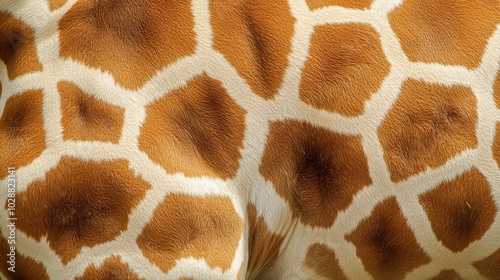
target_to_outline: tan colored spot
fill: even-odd
[[[340,6],[348,8],[363,9],[369,9],[371,4],[374,0],[358,0],[354,1],[350,0],[306,0],[307,4],[311,10],[329,6]]]
[[[431,280],[462,280],[461,276],[458,274],[453,270],[443,270],[436,276],[430,279]]]
[[[322,244],[317,243],[309,246],[306,257],[304,261],[304,265],[315,272],[319,276],[323,277],[327,279],[338,280],[347,279],[345,275],[339,265],[338,260],[333,250]]]
[[[287,0],[277,0],[273,1],[261,0],[234,1],[229,0],[211,0],[210,9],[214,34],[214,46],[216,50],[220,51],[246,80],[255,93],[264,98],[269,99],[275,95],[283,80],[284,72],[288,64],[287,57],[291,49],[291,40],[294,30],[294,19],[290,13]]]
[[[444,183],[437,188],[420,196],[419,199],[428,216],[437,239],[441,241],[444,245],[454,252],[458,252],[464,249],[473,241],[480,239],[493,223],[497,210],[491,194],[490,187],[484,176],[476,169],[472,169],[471,171],[462,175],[453,181]]]
[[[500,70],[495,81],[494,86],[494,98],[496,102],[497,107],[500,109]]]
[[[112,240],[127,229],[128,217],[131,212],[143,198],[146,191],[150,186],[140,178],[134,176],[133,172],[128,169],[127,161],[122,160],[99,162],[86,162],[76,159],[63,157],[57,167],[48,172],[44,181],[37,181],[31,184],[26,191],[18,194],[17,199],[18,229],[24,232],[37,240],[45,236],[50,246],[61,258],[65,264],[75,257],[84,246],[91,247]]]
[[[135,273],[131,271],[130,267],[126,264],[122,263],[121,258],[114,255],[113,257],[106,259],[102,265],[97,268],[93,263],[85,270],[84,274],[80,277],[74,278],[77,280],[102,280],[121,279],[134,280],[145,279],[143,278],[139,278]]]
[[[497,280],[500,279],[500,249],[494,253],[490,256],[480,261],[476,262],[473,264],[475,268],[479,271],[481,275],[489,279],[493,279]]]
[[[141,130],[139,141],[139,148],[146,152],[152,160],[160,164],[169,172],[182,172],[189,176],[209,176],[227,178],[235,176],[239,166],[240,152],[242,145],[245,129],[244,117],[245,111],[231,99],[219,81],[214,80],[206,75],[202,75],[189,82],[187,86],[183,88],[170,93],[158,101],[147,106],[147,118]]]
[[[72,58],[88,65],[111,73],[119,84],[128,88],[138,88],[159,70],[183,56],[193,54],[195,45],[192,16],[189,1],[174,1],[152,0],[141,1],[127,0],[103,0],[89,1],[79,0],[63,17],[59,23],[61,48],[60,53],[63,57]]]
[[[52,10],[55,10],[63,6],[67,1],[68,0],[48,0],[49,4],[49,8]]]
[[[266,270],[268,268],[272,266],[278,257],[281,245],[283,241],[283,237],[277,234],[271,233],[262,216],[257,216],[257,211],[254,204],[248,204],[247,211],[249,226],[249,234],[248,238],[249,254],[248,268],[247,270],[246,279],[261,279],[263,274]]]
[[[435,168],[442,165],[452,157],[467,149],[472,149],[477,145],[476,130],[477,115],[476,108],[476,99],[470,88],[459,86],[448,87],[435,84],[429,84],[414,80],[409,80],[403,84],[400,96],[379,128],[378,135],[384,150],[384,157],[388,166],[392,180],[397,182],[423,171],[428,167]]]
[[[353,232],[346,236],[346,240],[352,242],[356,247],[356,253],[361,259],[366,270],[376,279],[403,279],[408,272],[432,261],[427,254],[420,248],[411,230],[408,226],[405,219],[395,198],[389,198],[376,206],[373,210],[372,215],[368,218],[363,220]]]
[[[62,123],[63,127],[63,139],[68,140],[82,140],[109,141],[117,144],[121,136],[121,131],[124,119],[124,110],[106,103],[98,100],[86,94],[74,84],[67,82],[59,82],[58,87],[61,98]]]
[[[41,71],[42,67],[38,60],[36,51],[34,33],[33,29],[20,20],[5,12],[0,12],[0,59],[6,64],[8,77],[12,80],[21,75],[36,71]]]
[[[311,40],[310,54],[305,66],[300,87],[300,96],[303,101],[317,108],[333,111],[348,116],[355,116],[363,113],[365,101],[378,90],[382,81],[388,73],[390,66],[382,51],[378,34],[372,27],[362,24],[340,24],[338,25],[327,25],[315,27]]]
[[[493,155],[499,167],[500,167],[500,123],[497,123],[496,130],[496,134],[493,146]]]
[[[25,256],[17,251],[15,251],[15,258],[13,263],[8,263],[11,261],[11,257],[6,254],[12,254],[10,247],[14,245],[13,243],[9,244],[8,241],[2,236],[0,239],[0,258],[1,263],[0,268],[1,273],[9,279],[28,279],[45,280],[49,280],[45,267],[42,264],[35,261],[32,258]],[[11,267],[11,265],[15,266],[15,272],[11,272],[6,268]],[[15,235],[12,239],[7,239],[10,240],[15,240]],[[8,229],[5,226],[4,229]]]
[[[500,22],[500,1],[496,0],[487,1],[475,0],[444,0],[440,1],[428,0],[408,0],[389,14],[389,20],[391,25],[402,45],[403,50],[411,61],[433,62],[451,65],[462,65],[473,69],[479,65],[487,42]]]
[[[364,187],[372,183],[368,171],[367,160],[364,154],[360,137],[340,135],[305,123],[295,121],[271,122],[269,136],[260,168],[260,172],[265,179],[272,182],[278,194],[284,198],[290,205],[293,216],[300,218],[301,222],[312,226],[327,227],[332,225],[338,213],[349,206],[354,195]]]
[[[234,206],[229,198],[217,197],[196,197],[180,194],[170,194],[157,208],[151,221],[143,230],[137,240],[137,244],[142,251],[143,255],[163,271],[167,272],[175,265],[176,261],[182,258],[192,257],[198,259],[204,259],[210,268],[219,267],[224,272],[230,268],[243,230],[243,222],[235,211]]]
[[[45,132],[43,127],[42,104],[42,93],[40,89],[36,91],[28,91],[21,94],[10,97],[5,104],[4,110],[0,119],[0,180],[7,175],[8,167],[19,167],[27,165],[40,155],[45,148]]]

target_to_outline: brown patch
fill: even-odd
[[[62,124],[64,129],[63,132],[63,139],[68,140],[82,140],[109,141],[117,144],[121,136],[121,131],[124,119],[124,109],[107,104],[92,97],[86,94],[74,84],[67,82],[59,82],[58,87],[61,98]]]
[[[0,122],[0,179],[2,179],[7,175],[8,167],[14,167],[18,168],[29,164],[42,153],[45,148],[45,132],[43,127],[42,104],[42,90],[35,91],[27,91],[19,95],[12,96],[7,100]]]
[[[491,194],[490,187],[484,176],[476,169],[472,169],[471,171],[462,175],[453,181],[444,183],[439,186],[435,189],[419,196],[420,203],[421,203],[428,216],[437,239],[441,241],[446,247],[455,252],[463,251],[471,242],[480,239],[493,223],[497,210]]]
[[[64,57],[69,57],[82,62],[92,67],[99,68],[112,74],[118,83],[127,88],[138,88],[159,70],[183,56],[193,54],[195,45],[192,16],[189,1],[174,1],[152,0],[141,1],[127,0],[106,0],[86,1],[80,0],[67,12],[59,22],[61,47],[60,54]]]
[[[497,107],[500,109],[500,70],[495,81],[494,86],[494,98],[496,102]]]
[[[283,237],[277,234],[271,233],[262,216],[257,216],[257,211],[254,204],[248,204],[247,211],[249,226],[249,234],[248,238],[249,254],[248,268],[247,270],[246,279],[262,279],[262,273],[268,268],[274,264],[280,252],[280,248],[283,241]]]
[[[333,250],[322,244],[317,243],[309,246],[306,257],[304,261],[304,265],[315,272],[317,275],[327,279],[337,280],[347,279],[345,275],[339,265],[338,260]]]
[[[382,51],[378,34],[372,27],[362,24],[340,24],[338,25],[327,25],[315,27],[311,40],[310,54],[305,66],[300,87],[300,96],[303,101],[317,108],[333,111],[348,116],[354,116],[362,114],[364,110],[364,103],[372,94],[378,90],[383,79],[389,72],[389,65]]]
[[[42,67],[38,60],[36,51],[34,30],[20,20],[5,12],[0,12],[0,59],[6,64],[8,77],[12,80],[21,75],[36,71],[41,71]]]
[[[128,169],[127,161],[123,160],[96,162],[86,162],[76,159],[64,157],[60,161],[57,167],[47,173],[44,181],[37,181],[30,185],[26,191],[18,194],[17,199],[18,229],[24,232],[37,240],[46,236],[50,246],[61,258],[65,264],[75,257],[83,246],[91,247],[112,240],[127,229],[128,217],[132,210],[143,198],[146,191],[150,186],[140,178],[134,176],[133,172]]]
[[[423,171],[428,167],[436,168],[442,165],[452,157],[465,150],[474,148],[477,144],[476,131],[477,114],[476,109],[476,99],[470,88],[459,86],[448,87],[435,84],[429,84],[414,80],[408,80],[403,84],[400,96],[379,128],[378,135],[384,150],[384,156],[391,174],[391,179],[397,182]]]
[[[493,279],[497,280],[500,279],[500,249],[494,253],[490,256],[480,261],[476,262],[473,264],[475,268],[479,271],[481,275],[489,279]]]
[[[167,272],[175,265],[176,261],[182,258],[192,257],[198,259],[204,259],[210,268],[220,267],[223,272],[230,268],[243,230],[243,222],[235,211],[234,206],[229,198],[217,197],[196,197],[180,194],[170,194],[157,208],[151,221],[143,230],[137,240],[137,244],[142,251],[143,255],[163,271]]]
[[[158,163],[171,173],[182,172],[188,176],[212,176],[226,178],[235,176],[239,166],[240,152],[242,145],[245,129],[244,117],[245,111],[232,100],[220,83],[204,74],[189,82],[186,87],[172,92],[156,102],[147,106],[147,115],[146,120],[141,130],[141,135],[139,139],[139,148],[147,153],[152,160]]]
[[[127,264],[122,263],[121,258],[114,255],[113,257],[106,259],[102,265],[97,268],[93,263],[85,270],[84,274],[80,277],[74,278],[77,280],[109,280],[113,279],[121,280],[119,279],[136,280],[143,279],[145,278],[140,278],[133,272],[132,272]]]
[[[15,251],[15,272],[12,272],[7,269],[12,265],[9,262],[11,257],[6,254],[11,254],[11,248],[14,244],[9,244],[7,240],[2,236],[0,239],[0,252],[2,252],[0,255],[0,262],[1,260],[0,271],[8,278],[5,280],[12,279],[27,279],[48,280],[49,278],[45,268],[42,264],[35,261],[31,258],[25,256],[17,251]],[[8,239],[13,241],[15,239]]]
[[[346,236],[346,240],[352,242],[356,247],[357,254],[361,259],[366,270],[376,279],[403,279],[408,272],[414,269],[430,262],[431,260],[418,244],[411,230],[408,226],[405,219],[395,198],[389,198],[376,206],[373,210],[372,215],[368,218],[363,220],[353,232]]]
[[[294,121],[271,122],[269,137],[260,168],[260,172],[266,180],[272,182],[278,194],[284,198],[289,204],[294,217],[299,217],[302,222],[311,226],[328,227],[332,225],[338,213],[349,206],[354,195],[365,186],[372,184],[360,137],[356,136],[345,136],[331,132],[323,128],[319,128],[306,123]]]
[[[496,134],[493,146],[493,155],[499,167],[500,167],[500,123],[497,123],[496,130]]]
[[[49,7],[51,10],[55,10],[63,6],[67,1],[68,0],[48,0],[49,6]]]
[[[214,32],[214,48],[221,52],[247,81],[255,93],[264,98],[269,99],[275,95],[283,80],[284,72],[288,64],[287,57],[291,49],[291,40],[294,30],[294,19],[290,13],[287,1],[283,0],[270,1],[262,0],[235,1],[229,0],[216,0],[211,2],[210,9],[212,16],[212,24]]]
[[[311,10],[329,6],[341,6],[346,8],[363,9],[369,9],[373,1],[374,0],[358,0],[354,1],[350,0],[306,0],[307,4]]]
[[[436,276],[430,279],[431,280],[462,280],[461,276],[458,274],[453,270],[443,270]]]
[[[450,65],[463,65],[469,68],[474,68],[478,66],[488,40],[500,22],[500,1],[496,0],[487,1],[477,0],[445,0],[441,1],[427,0],[408,0],[389,14],[389,20],[393,29],[400,40],[403,50],[411,61],[435,62]]]

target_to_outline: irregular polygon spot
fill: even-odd
[[[93,264],[86,268],[84,274],[80,277],[76,277],[75,280],[102,280],[121,279],[134,280],[145,279],[143,278],[139,278],[130,268],[127,264],[122,262],[120,257],[114,256],[105,260],[101,266],[97,267]]]
[[[272,183],[278,194],[288,202],[294,217],[299,218],[301,222],[312,226],[327,227],[332,225],[339,211],[348,207],[352,201],[354,195],[364,187],[372,183],[369,173],[367,160],[364,154],[360,137],[342,135],[302,122],[288,120],[287,121],[271,123],[269,135],[262,162],[259,170],[263,177]]]
[[[303,265],[315,272],[317,275],[327,279],[336,280],[340,280],[347,279],[344,273],[340,267],[338,263],[338,259],[335,254],[334,251],[325,245],[319,243],[315,243],[308,248],[306,256]]]
[[[414,269],[430,262],[431,260],[418,244],[402,213],[395,197],[391,197],[380,203],[374,208],[371,216],[363,220],[354,231],[346,236],[346,240],[352,242],[356,247],[357,256],[360,257],[366,270],[376,279],[403,279],[407,273]]]
[[[7,100],[0,120],[0,180],[7,175],[8,167],[20,167],[29,164],[43,152],[45,148],[45,135],[42,111],[42,90],[25,91],[18,95],[14,95]]]
[[[491,193],[490,186],[485,177],[476,169],[472,170],[460,176],[455,180],[441,184],[437,188],[419,196],[419,200],[427,214],[431,223],[432,228],[436,236],[446,247],[455,252],[463,251],[471,242],[480,239],[493,223],[497,210]]]
[[[36,71],[41,71],[42,67],[38,59],[36,50],[34,30],[22,21],[5,12],[0,12],[0,59],[6,64],[8,76],[11,80],[21,75]]]
[[[255,205],[250,203],[247,208],[247,212],[249,228],[248,243],[248,252],[249,256],[246,279],[262,279],[266,269],[272,266],[276,260],[280,252],[280,248],[284,238],[277,234],[272,233],[269,229],[263,217],[258,215]]]
[[[240,150],[242,148],[245,129],[245,112],[228,94],[219,82],[203,74],[188,83],[186,87],[171,92],[163,98],[147,106],[147,114],[145,122],[141,130],[141,135],[139,139],[139,148],[148,154],[150,158],[171,173],[182,172],[188,176],[207,176],[227,178],[235,176],[239,166]]]
[[[341,6],[346,8],[365,9],[369,9],[371,4],[374,0],[358,0],[354,1],[350,0],[306,0],[306,2],[308,6],[311,10],[329,6]]]
[[[79,0],[62,18],[59,23],[60,32],[61,56],[75,59],[88,65],[111,73],[119,84],[128,88],[138,88],[159,70],[183,56],[193,54],[195,45],[193,26],[194,25],[189,1],[174,1],[152,0],[141,1],[127,0],[103,0],[89,1]]]
[[[221,52],[236,69],[241,76],[246,79],[253,91],[263,98],[270,99],[276,94],[283,80],[283,75],[288,64],[287,57],[291,49],[291,40],[293,33],[295,19],[291,16],[287,0],[281,0],[272,1],[262,0],[234,1],[230,0],[216,0],[210,2],[211,20],[214,32],[214,48]]]
[[[410,0],[403,3],[389,14],[389,21],[399,40],[405,53],[411,61],[433,62],[449,65],[461,65],[471,68],[477,67],[480,63],[486,44],[500,22],[500,2],[496,0],[491,1],[473,0],[447,0],[443,1],[423,0]]]
[[[494,98],[496,102],[497,108],[500,109],[500,71],[499,71],[496,79],[494,85]]]
[[[234,206],[229,198],[221,197],[197,197],[181,194],[169,194],[157,208],[149,224],[147,224],[137,239],[137,243],[144,256],[163,271],[168,272],[179,259],[191,257],[204,260],[210,268],[220,267],[223,272],[229,269],[233,261],[243,230],[243,222],[236,212]]]
[[[360,24],[338,24],[319,26],[315,27],[312,37],[308,60],[306,61],[300,86],[300,96],[303,101],[315,107],[349,116],[355,116],[363,113],[365,101],[378,90],[383,80],[388,73],[390,65],[386,59],[381,47],[378,33],[370,25]]]
[[[475,148],[477,144],[476,131],[477,114],[476,99],[470,88],[459,86],[448,87],[435,84],[430,84],[410,79],[403,84],[400,95],[382,123],[378,130],[378,136],[384,149],[384,155],[392,180],[397,182],[423,171],[428,167],[435,168],[443,164],[454,156],[467,149]]]
[[[67,82],[59,82],[58,88],[61,98],[62,123],[63,127],[63,139],[68,140],[80,140],[109,141],[117,144],[121,136],[121,131],[124,119],[124,109],[108,104],[86,94],[74,84]]]
[[[14,233],[10,239],[5,239],[2,235],[0,238],[0,258],[2,265],[0,265],[0,271],[7,279],[4,280],[15,279],[32,279],[49,280],[45,267],[40,263],[35,261],[31,258],[19,252],[12,240],[16,241],[15,233]],[[8,270],[9,267],[14,267],[15,272]],[[8,255],[14,255],[14,258],[12,258]]]
[[[50,10],[55,10],[63,6],[67,1],[68,0],[48,0]]]
[[[123,160],[96,162],[86,162],[76,159],[63,157],[57,166],[48,172],[43,181],[36,181],[29,186],[27,190],[18,194],[17,201],[18,229],[37,240],[45,236],[50,246],[61,258],[62,262],[66,264],[78,254],[83,246],[91,247],[112,240],[127,229],[128,217],[131,212],[144,197],[146,190],[150,188],[148,184],[129,170],[127,161]]]
[[[462,280],[463,278],[454,270],[443,270],[436,276],[430,279],[431,280]]]
[[[480,274],[488,279],[496,280],[500,279],[499,277],[500,275],[500,249],[496,251],[496,252],[484,259],[476,262],[472,265],[480,272]]]

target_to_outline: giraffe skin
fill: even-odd
[[[273,0],[140,0],[0,0],[0,196],[3,206],[0,216],[0,279],[459,279],[500,279],[500,1],[460,0]],[[8,184],[15,178],[15,211],[10,213]],[[15,246],[15,273],[8,262],[11,246]],[[13,245],[8,220],[16,217]]]

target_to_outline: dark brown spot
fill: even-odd
[[[472,149],[477,145],[476,130],[477,115],[476,108],[476,99],[470,88],[459,86],[448,87],[435,84],[429,84],[414,80],[408,80],[403,84],[400,96],[379,128],[378,134],[384,150],[384,156],[391,174],[391,179],[397,182],[423,171],[428,167],[434,168],[442,165],[452,157],[466,149]]]
[[[345,237],[355,245],[357,254],[361,259],[367,271],[376,279],[403,279],[408,272],[414,269],[430,262],[431,260],[418,244],[411,230],[408,226],[405,219],[395,198],[389,198],[375,207],[370,217],[362,221],[354,231]]]
[[[458,252],[464,249],[473,241],[480,239],[493,223],[497,210],[491,194],[490,186],[483,175],[476,169],[472,169],[472,171],[465,173],[453,181],[444,183],[439,186],[435,189],[420,196],[420,202],[427,213],[436,237],[447,247],[453,251]]]
[[[436,276],[430,279],[431,280],[462,280],[462,279],[459,274],[458,274],[453,270],[443,270]]]
[[[260,173],[268,180],[272,182],[276,190],[290,205],[294,217],[298,217],[303,223],[315,226],[328,227],[334,222],[338,212],[350,205],[353,196],[362,188],[371,184],[367,163],[359,137],[341,135],[304,123],[293,121],[271,123],[269,138],[260,168]]]
[[[315,272],[319,276],[323,277],[327,279],[336,280],[340,280],[347,279],[345,275],[340,267],[338,263],[338,259],[335,254],[333,250],[322,244],[317,243],[309,246],[306,257],[304,261],[304,265]]]
[[[106,259],[102,265],[97,268],[93,263],[85,270],[84,274],[80,277],[74,278],[77,280],[139,280],[145,278],[139,278],[135,273],[131,271],[130,267],[122,262],[120,257],[113,256],[113,257]]]
[[[373,1],[374,0],[358,0],[354,1],[350,0],[306,0],[308,7],[313,10],[316,9],[329,6],[340,6],[348,8],[363,9],[368,9]]]
[[[243,231],[243,222],[236,212],[230,199],[219,197],[195,197],[178,194],[171,194],[158,206],[151,221],[143,230],[137,240],[137,244],[142,251],[143,255],[163,271],[167,272],[175,265],[176,261],[182,258],[192,257],[198,259],[203,259],[212,268],[217,267],[221,268],[223,272],[229,269],[233,261],[237,247]]]
[[[42,67],[38,60],[36,50],[34,36],[34,31],[26,24],[20,20],[5,12],[0,12],[0,58],[6,65],[9,79],[14,79],[19,76],[28,73],[36,71],[41,71]]]
[[[288,3],[284,0],[271,1],[261,0],[238,1],[222,0],[211,1],[210,7],[214,32],[214,47],[220,51],[247,81],[256,94],[268,99],[273,97],[282,83],[284,72],[288,63],[287,56],[291,49],[291,38],[293,34],[294,20],[289,11]]]
[[[7,100],[4,110],[0,119],[0,179],[7,175],[7,171],[9,166],[18,168],[29,164],[42,153],[45,148],[45,135],[42,112],[42,91],[28,91],[18,95],[12,96]]]
[[[249,233],[248,237],[249,255],[248,265],[246,279],[261,279],[262,275],[266,270],[268,268],[272,266],[279,256],[280,251],[280,247],[283,242],[283,237],[277,234],[271,233],[262,216],[257,216],[257,211],[255,205],[249,204],[247,208],[247,212],[249,225]]]
[[[11,257],[6,255],[11,253],[11,246],[17,247],[14,243],[9,244],[7,240],[2,236],[0,239],[0,258],[2,265],[0,265],[0,270],[4,276],[8,277],[6,280],[26,280],[30,279],[45,280],[49,280],[45,267],[40,263],[35,261],[31,258],[19,252],[19,250],[15,251],[15,258],[13,263],[15,268],[15,272],[6,269],[12,266],[9,262]],[[10,240],[16,240],[14,235],[13,239],[7,239]]]
[[[67,0],[48,0],[49,4],[49,8],[52,10],[55,10],[61,7],[65,4]]]
[[[149,185],[140,178],[135,177],[129,169],[126,160],[109,161],[97,163],[93,162],[85,162],[70,158],[62,158],[56,168],[50,170],[46,175],[45,180],[32,183],[27,190],[18,195],[18,229],[38,240],[45,235],[50,246],[61,258],[65,264],[75,257],[83,246],[91,247],[112,240],[127,228],[129,214],[142,199]]]
[[[142,1],[124,0],[105,0],[87,1],[79,0],[59,21],[61,48],[60,52],[63,57],[70,57],[91,66],[111,73],[120,85],[129,88],[137,88],[152,77],[157,71],[183,56],[193,54],[195,45],[193,26],[194,25],[189,1],[173,1],[151,0]]]
[[[163,98],[147,107],[147,118],[142,128],[139,143],[140,149],[144,151],[156,162],[160,164],[169,172],[182,172],[189,176],[213,176],[227,178],[235,176],[239,166],[239,162],[245,128],[244,117],[245,112],[227,93],[220,82],[212,79],[205,74],[188,83],[186,87],[172,92]]]
[[[486,258],[480,261],[478,261],[473,264],[475,268],[479,271],[481,275],[489,279],[496,280],[500,279],[500,249],[494,253]]]
[[[111,105],[87,95],[74,84],[67,82],[59,82],[58,87],[61,97],[61,104],[63,132],[63,139],[68,140],[84,140],[107,141],[117,144],[121,136],[121,130],[123,125],[124,115],[124,110],[120,108]]]
[[[443,1],[423,0],[407,0],[388,15],[390,23],[401,43],[403,50],[411,61],[433,62],[442,64],[453,65],[458,64],[471,68],[478,67],[488,40],[500,22],[500,2],[496,0],[491,1],[473,0],[447,0]]]
[[[382,81],[388,73],[390,65],[386,59],[380,45],[379,35],[372,27],[362,24],[339,24],[337,25],[326,25],[316,27],[312,36],[310,54],[305,66],[300,87],[300,95],[301,99],[312,106],[350,116],[363,114],[365,101],[379,88]]]

